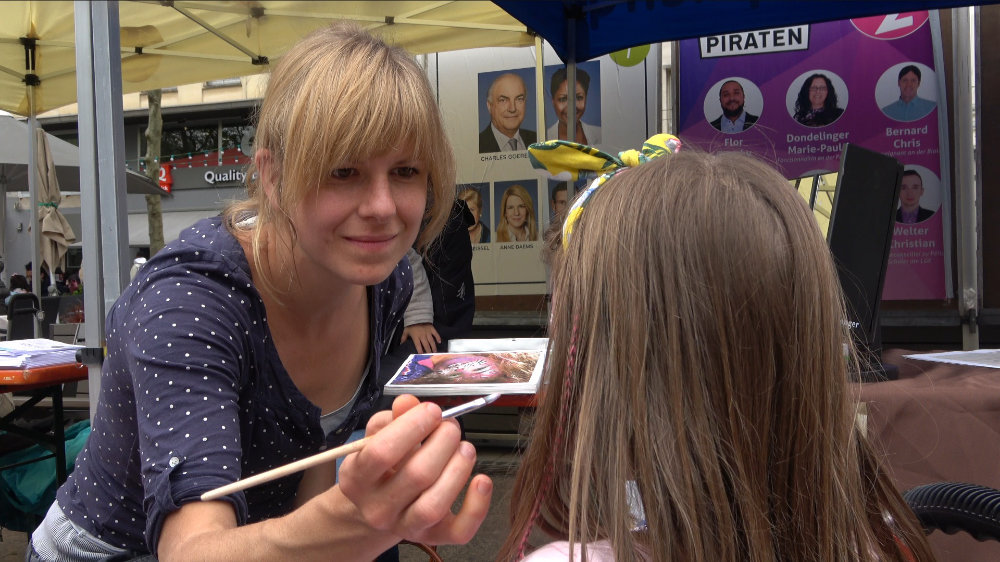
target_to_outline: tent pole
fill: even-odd
[[[544,68],[543,39],[538,35],[534,36],[536,57],[535,72],[536,125],[537,137],[539,142],[547,141],[545,130],[544,87]]]
[[[86,323],[85,338],[89,347],[102,347],[104,343],[104,320],[127,281],[127,246],[120,241],[127,239],[125,200],[124,144],[118,3],[114,1],[91,2],[75,0],[77,82],[79,121],[81,190],[81,218],[84,238],[84,298]],[[95,413],[100,384],[100,368],[92,366],[90,372],[91,417]]]
[[[92,2],[93,47],[96,130],[97,168],[100,194],[101,220],[102,267],[104,288],[104,305],[102,318],[107,314],[128,282],[128,250],[126,241],[128,232],[125,194],[125,151],[124,146],[122,77],[120,59],[120,30],[117,1]],[[109,89],[102,95],[96,95],[98,86]]]
[[[34,41],[23,41],[25,50],[26,68],[25,80],[27,91],[29,112],[28,127],[29,131],[28,146],[28,172],[27,176],[30,198],[29,227],[30,252],[32,267],[31,291],[41,299],[41,264],[39,259],[40,241],[40,230],[38,210],[38,182],[36,136],[37,136],[36,101],[36,94],[37,76],[35,72],[35,62]],[[36,315],[33,325],[33,333],[35,337],[39,337],[39,323]]]
[[[576,77],[576,38],[576,18],[584,19],[581,8],[575,7],[574,17],[567,18],[567,45],[568,57],[566,61],[567,75],[567,93],[568,97],[567,110],[567,139],[576,142],[576,124],[577,120],[575,99]],[[568,201],[573,201],[575,196],[575,182],[567,181],[567,193]]]
[[[979,229],[977,219],[977,183],[979,179],[975,173],[975,159],[971,126],[973,115],[971,84],[972,72],[970,61],[971,38],[970,8],[952,9],[952,16],[954,121],[954,137],[955,163],[954,168],[956,203],[956,222],[960,227],[957,232],[958,274],[959,293],[957,298],[962,330],[963,350],[979,349],[978,317],[980,296],[979,291]]]
[[[85,315],[84,338],[90,347],[101,347],[104,339],[103,290],[102,276],[99,269],[101,264],[100,193],[98,189],[93,76],[93,38],[91,34],[91,6],[88,0],[75,0],[74,5],[76,71],[77,83],[79,158],[81,205],[81,220],[83,251],[82,278]],[[94,419],[97,403],[96,398],[100,392],[100,365],[89,365],[90,418]]]

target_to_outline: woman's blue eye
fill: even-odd
[[[407,178],[415,176],[419,174],[419,169],[412,167],[401,167],[396,170],[397,175]]]
[[[338,168],[331,171],[330,176],[336,179],[345,179],[351,177],[355,171],[353,168]]]

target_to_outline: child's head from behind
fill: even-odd
[[[590,361],[604,361],[621,354],[607,376],[622,377],[617,383],[635,388],[638,381],[653,385],[641,391],[704,393],[706,402],[722,408],[731,402],[723,398],[728,388],[741,401],[762,399],[760,389],[778,389],[782,374],[821,353],[842,357],[843,329],[838,281],[826,244],[806,205],[775,170],[752,158],[733,153],[713,155],[687,150],[623,171],[599,189],[585,208],[565,250],[553,262],[554,340],[567,342],[576,328],[579,352]],[[803,385],[823,382],[799,380],[786,390],[801,393]],[[646,380],[643,374],[660,371],[660,381]],[[678,376],[692,369],[701,371],[700,377]],[[604,377],[581,367],[580,375]],[[598,353],[611,348],[616,354]]]
[[[828,528],[854,533],[866,545],[865,508],[841,493],[844,486],[862,488],[851,404],[845,392],[847,364],[843,345],[848,341],[838,280],[826,243],[805,203],[776,171],[754,159],[737,153],[706,154],[685,149],[619,173],[592,195],[564,248],[553,243],[551,340],[547,361],[548,381],[512,507],[515,530],[521,530],[534,499],[541,498],[536,524],[557,535],[584,542],[597,538],[637,540],[657,559],[795,559],[820,546]],[[625,498],[625,481],[636,481],[644,501],[649,533],[632,533]],[[834,553],[856,552],[857,545],[842,541]]]

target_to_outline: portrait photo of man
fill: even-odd
[[[525,81],[517,73],[505,72],[496,77],[488,87],[485,102],[490,118],[490,123],[479,133],[479,153],[525,151],[528,145],[536,142],[536,131],[521,127],[526,115],[527,91]]]
[[[566,182],[558,182],[551,188],[550,197],[550,216],[562,216],[565,212],[568,206],[568,186]]]
[[[920,200],[924,193],[923,177],[915,170],[905,170],[902,177],[900,193],[900,205],[896,215],[896,223],[909,224],[922,222],[933,216],[934,210],[925,208],[920,205]]]
[[[710,121],[711,126],[726,134],[739,133],[751,127],[757,122],[758,116],[748,113],[745,109],[745,92],[741,83],[735,80],[724,81],[719,90],[719,103],[723,112],[717,119]]]
[[[908,64],[899,70],[897,80],[899,95],[897,100],[881,108],[884,114],[893,120],[905,122],[918,120],[928,115],[936,106],[936,102],[919,96],[918,92],[922,79],[921,69],[916,64]]]

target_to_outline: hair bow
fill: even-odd
[[[588,172],[600,174],[576,199],[568,211],[563,226],[562,239],[563,247],[567,248],[569,238],[587,203],[597,189],[617,173],[630,167],[634,167],[665,154],[673,153],[681,149],[682,143],[677,137],[667,134],[657,134],[645,141],[640,150],[631,149],[619,153],[617,157],[590,146],[563,140],[556,140],[531,144],[528,148],[529,161],[536,170],[553,179],[561,181],[575,181]]]

